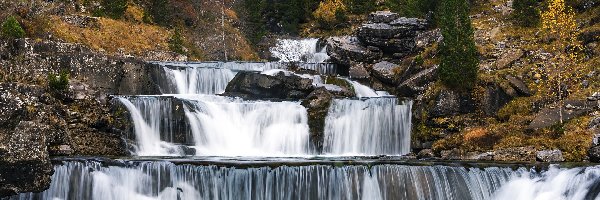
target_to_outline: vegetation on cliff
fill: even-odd
[[[15,18],[14,16],[10,16],[6,18],[6,20],[0,25],[1,31],[0,37],[1,35],[2,37],[3,38],[21,38],[25,36],[25,32],[19,23]]]

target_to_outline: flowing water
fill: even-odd
[[[492,199],[503,200],[544,200],[549,199],[600,200],[600,167],[561,168],[555,165],[541,172],[524,168],[492,167],[479,168],[456,165],[431,165],[426,161],[408,164],[400,157],[410,152],[411,101],[398,99],[385,92],[374,90],[353,80],[345,79],[355,90],[356,98],[334,99],[329,107],[324,126],[323,149],[319,150],[312,145],[307,110],[300,102],[248,100],[219,96],[239,71],[254,71],[269,75],[281,73],[312,79],[314,87],[325,87],[331,90],[341,90],[340,86],[324,84],[322,75],[334,75],[338,72],[334,64],[322,63],[329,59],[325,47],[320,47],[318,39],[279,40],[277,45],[270,50],[281,62],[200,62],[192,63],[156,62],[153,76],[163,95],[145,96],[117,96],[115,101],[121,104],[129,111],[134,131],[129,137],[136,141],[133,153],[137,157],[108,161],[94,158],[79,160],[57,160],[50,188],[40,193],[23,193],[9,199],[104,200],[145,200],[246,199],[250,200],[323,199],[377,200],[382,199],[435,200],[439,199],[474,200]],[[316,71],[321,75],[296,74],[287,70],[300,68]],[[152,161],[157,156],[166,156]],[[378,156],[375,160],[368,156]]]

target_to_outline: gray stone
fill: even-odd
[[[383,82],[389,84],[395,85],[398,83],[398,79],[396,75],[396,73],[400,74],[401,75],[409,67],[402,67],[393,63],[385,61],[384,61],[374,64],[371,69],[371,73],[374,77]]]
[[[500,109],[514,98],[506,92],[502,87],[495,83],[489,83],[485,88],[485,92],[479,106],[481,111],[482,109],[486,115],[491,116],[495,116]]]
[[[517,60],[521,58],[524,54],[524,52],[520,49],[511,49],[501,55],[495,63],[495,68],[498,69],[504,69],[508,67],[512,64]]]
[[[447,89],[443,89],[436,97],[434,106],[430,108],[430,117],[440,117],[451,116],[455,115],[460,114],[470,113],[475,111],[475,103],[472,99],[470,93],[461,93]]]
[[[561,109],[557,103],[546,107],[536,114],[534,119],[532,121],[528,126],[527,129],[537,129],[549,127],[560,122],[561,120]],[[567,121],[574,118],[582,116],[592,111],[593,103],[583,100],[565,100],[562,106],[562,120]]]
[[[424,30],[427,28],[428,24],[426,20],[417,18],[409,18],[401,17],[389,23],[390,25],[395,26],[406,27],[412,30],[418,31],[423,30]]]
[[[560,162],[564,161],[564,159],[561,151],[559,150],[544,150],[542,151],[538,151],[536,154],[536,158],[538,161],[545,162]]]
[[[374,51],[378,48],[374,47],[367,48],[360,43],[356,37],[344,36],[346,37],[332,37],[327,39],[327,51],[331,58],[334,63],[341,64],[347,66],[351,66],[351,63],[372,63],[375,61],[380,59],[383,55],[381,51]]]
[[[515,148],[509,148],[498,150],[494,152],[494,160],[497,161],[535,161],[536,159],[536,152],[534,147],[519,147]]]
[[[359,63],[358,64],[354,64],[350,66],[349,71],[349,77],[352,79],[365,79],[369,78],[369,74],[368,72],[363,65],[364,64]]]
[[[432,158],[434,157],[434,154],[432,150],[430,149],[424,149],[420,151],[419,152],[417,155],[418,160],[419,159]]]
[[[406,80],[399,85],[396,89],[397,93],[402,97],[415,97],[426,90],[429,84],[436,80],[438,67],[437,65],[430,68],[425,69],[417,73]]]
[[[308,116],[308,122],[310,133],[310,140],[319,153],[321,152],[323,147],[324,135],[325,120],[330,106],[334,96],[324,88],[321,87],[313,91],[302,103],[303,106],[307,108]]]
[[[292,75],[287,76],[283,71],[273,76],[252,72],[238,72],[233,80],[229,82],[224,95],[239,97],[247,99],[259,99],[263,98],[284,99],[304,99],[315,89],[312,84],[312,80],[303,78],[292,74]]]
[[[525,96],[530,96],[532,95],[531,91],[525,83],[521,80],[517,78],[510,75],[507,75],[505,78],[509,83],[520,95]]]
[[[377,11],[369,14],[368,19],[370,22],[375,23],[388,23],[393,21],[399,18],[399,14],[388,11]]]

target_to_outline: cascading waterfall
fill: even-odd
[[[280,62],[294,62],[317,63],[322,63],[329,59],[329,57],[326,52],[326,47],[319,47],[319,39],[313,38],[298,40],[286,39],[282,39],[278,40],[276,46],[270,49],[272,56],[278,58]]]
[[[96,200],[129,199],[255,199],[367,199],[371,200],[384,199],[415,199],[419,200],[444,199],[489,199],[493,192],[510,179],[526,170],[513,171],[508,168],[469,169],[460,167],[430,166],[377,165],[372,167],[362,166],[351,166],[335,167],[323,165],[301,166],[292,167],[284,166],[273,168],[268,167],[246,168],[234,168],[210,166],[176,165],[169,162],[154,161],[129,164],[120,167],[116,166],[107,167],[97,162],[67,162],[56,167],[52,184],[47,191],[37,194],[23,194],[12,198],[21,200],[32,199],[85,199]]]
[[[133,102],[126,98],[120,97],[117,99],[129,110],[134,126],[135,137],[137,144],[136,154],[142,156],[156,156],[177,155],[181,155],[182,151],[176,146],[170,143],[173,139],[173,124],[171,124],[172,112],[171,101],[163,99],[151,97],[141,98],[136,98]]]
[[[170,94],[219,94],[224,92],[228,83],[234,78],[235,74],[231,69],[219,68],[208,68],[196,67],[188,68],[190,67],[174,69],[167,67],[162,67],[169,83],[165,88],[161,88],[163,93]]]
[[[352,85],[356,94],[356,97],[361,98],[366,97],[368,98],[375,97],[390,96],[389,93],[388,93],[384,91],[375,91],[375,90],[356,81],[351,80],[346,78],[341,78],[344,80],[345,80]]]
[[[339,155],[404,155],[410,151],[411,110],[412,102],[409,101],[399,106],[397,98],[371,98],[363,100],[339,99],[333,101],[325,121],[325,129],[324,152],[328,154]]]
[[[244,101],[232,98],[213,96],[187,96],[182,98],[186,98],[185,113],[189,121],[196,144],[197,155],[224,156],[290,156],[305,155],[309,153],[309,135],[306,109],[297,102]]]

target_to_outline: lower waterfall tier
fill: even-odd
[[[509,200],[528,199],[597,199],[600,191],[600,167],[564,169],[552,166],[546,171],[540,173],[522,168],[516,170],[501,167],[473,168],[442,166],[377,165],[373,166],[353,165],[337,166],[323,165],[266,167],[242,168],[210,166],[199,166],[187,164],[176,164],[166,161],[128,161],[110,164],[93,161],[65,161],[60,165],[56,165],[51,187],[43,193],[32,193],[15,196],[9,199],[88,199],[92,200],[171,199],[282,199],[363,199],[367,200],[388,199],[462,199],[505,199]]]

